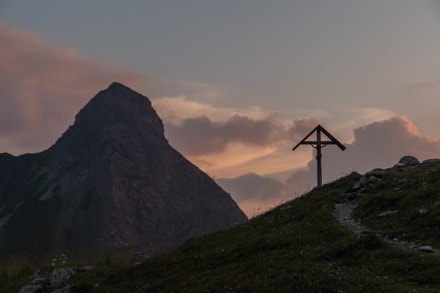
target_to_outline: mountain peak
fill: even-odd
[[[129,95],[130,93],[134,93],[138,95],[141,95],[129,87],[121,83],[117,82],[112,82],[107,88],[107,89],[103,91],[107,91],[115,94],[119,94],[120,97],[123,97],[125,93],[125,95]]]
[[[74,124],[65,132],[55,145],[66,145],[73,144],[70,150],[83,149],[93,145],[101,144],[110,140],[122,143],[127,140],[151,140],[152,137],[165,141],[163,123],[152,106],[149,99],[121,83],[114,82],[106,89],[101,91],[88,102],[84,108],[76,115]]]
[[[114,113],[122,111],[131,112],[126,114],[137,115],[146,115],[153,116],[159,120],[160,119],[154,110],[149,99],[121,83],[114,82],[106,89],[101,91],[94,97],[88,103],[78,114],[76,118],[79,119],[86,115],[95,114],[105,111],[110,111]]]

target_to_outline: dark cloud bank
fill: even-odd
[[[225,121],[213,121],[204,116],[187,119],[183,121],[181,125],[166,124],[167,137],[169,137],[175,147],[187,155],[202,155],[223,152],[229,143],[234,142],[238,142],[249,145],[260,146],[276,145],[286,140],[296,140],[306,131],[316,124],[316,120],[312,119],[303,119],[294,121],[291,126],[286,126],[278,120],[276,116],[270,115],[265,118],[260,119],[256,119],[240,115],[235,115]]]

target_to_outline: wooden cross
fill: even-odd
[[[306,145],[310,145],[317,150],[316,161],[317,159],[317,185],[318,187],[322,186],[322,175],[321,156],[322,158],[321,148],[331,144],[335,144],[343,151],[347,148],[334,137],[325,129],[320,125],[318,125],[303,139],[294,147],[293,147],[292,151],[294,151],[302,144]],[[315,131],[316,133],[316,141],[306,141]],[[322,132],[327,138],[327,140],[322,140]]]

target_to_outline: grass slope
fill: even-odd
[[[355,211],[355,216],[368,226],[383,233],[390,238],[396,237],[403,240],[416,242],[420,245],[429,245],[440,249],[440,162],[431,162],[401,170],[395,169],[387,169],[383,180],[369,186],[366,195],[361,199],[358,207]],[[396,214],[380,217],[379,214],[388,211],[397,211]]]
[[[126,265],[118,265],[108,261],[97,266],[93,272],[75,277],[75,292],[167,292],[198,291],[221,292],[225,291],[258,292],[320,290],[339,291],[413,291],[439,292],[440,288],[440,257],[398,249],[387,245],[374,235],[369,235],[359,238],[337,223],[333,215],[334,203],[344,198],[344,191],[360,178],[358,174],[351,174],[332,183],[313,190],[308,194],[276,208],[237,227],[190,240],[176,250],[148,260],[139,266],[131,268]],[[392,182],[401,180],[413,174],[390,173],[383,182],[371,187],[356,214],[378,229],[390,229],[414,238],[424,235],[435,244],[439,236],[438,231],[430,228],[430,219],[438,219],[432,210],[432,217],[416,222],[411,221],[413,212],[400,224],[396,221],[389,227],[372,215],[384,209],[395,208],[404,211],[427,205],[439,193],[437,177],[426,179],[424,171],[414,171],[426,182],[423,193],[415,189],[410,203],[395,199],[395,193],[383,191],[393,188]],[[409,186],[413,186],[412,178],[407,178]],[[421,229],[422,225],[431,232]],[[414,203],[420,199],[420,206]]]

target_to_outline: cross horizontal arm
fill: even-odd
[[[299,144],[310,145],[314,145],[318,143],[317,141],[304,141]],[[324,145],[332,144],[336,144],[335,142],[331,141],[321,141],[321,144],[326,144]]]

